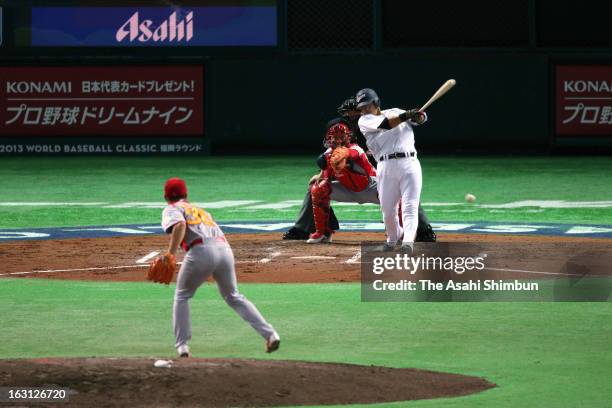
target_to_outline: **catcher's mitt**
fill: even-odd
[[[331,154],[329,159],[330,165],[335,173],[339,173],[346,168],[347,163],[347,159],[350,157],[350,153],[349,148],[341,146],[334,149]]]
[[[151,281],[168,285],[171,281],[176,271],[177,267],[176,263],[176,259],[174,255],[170,253],[165,254],[154,259],[149,268],[147,275],[147,279]]]

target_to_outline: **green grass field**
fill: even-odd
[[[612,338],[612,309],[609,304],[575,303],[360,303],[358,284],[281,284],[273,285],[251,284],[242,286],[243,291],[277,328],[283,337],[283,348],[271,358],[382,365],[397,367],[412,367],[482,376],[498,384],[496,388],[477,395],[450,399],[391,404],[395,406],[425,407],[610,407],[612,356],[610,345]],[[169,314],[171,307],[173,288],[141,283],[107,283],[27,280],[1,280],[0,294],[3,310],[3,328],[0,332],[0,358],[59,356],[174,356]],[[192,301],[193,331],[192,349],[198,357],[219,357],[270,358],[264,353],[262,339],[224,304],[213,285],[206,285]]]
[[[163,204],[162,185],[167,177],[178,176],[187,179],[192,201],[207,203],[225,200],[256,201],[250,205],[242,204],[210,209],[214,216],[220,221],[243,220],[293,220],[306,190],[307,181],[317,170],[311,157],[250,158],[246,157],[215,158],[211,157],[173,158],[3,158],[0,168],[0,188],[5,194],[0,203],[0,228],[151,223],[159,222],[160,208],[148,208],[153,204]],[[612,224],[612,160],[607,157],[514,158],[510,157],[426,157],[421,159],[424,177],[422,201],[431,219],[442,221],[497,221]],[[381,220],[377,206],[336,206],[340,220]],[[477,195],[477,202],[471,205],[463,201],[467,192]],[[250,208],[282,202],[287,204],[282,208]],[[516,207],[508,204],[527,200],[537,202]],[[131,203],[123,208],[108,208],[113,205]],[[564,201],[569,203],[554,204],[549,201]],[[40,204],[24,206],[23,202]]]
[[[361,303],[358,284],[246,284],[240,286],[283,335],[283,349],[271,358],[342,362],[420,368],[483,376],[499,386],[479,395],[449,399],[390,404],[411,407],[611,407],[612,385],[612,305],[603,303]],[[235,203],[210,210],[218,220],[292,220],[297,213],[307,180],[316,170],[311,157],[252,158],[3,158],[0,164],[0,189],[5,193],[0,203],[0,228],[159,223],[163,181],[171,175],[186,178],[194,202],[212,203],[227,200]],[[53,281],[28,279],[0,279],[0,307],[3,311],[0,335],[0,358],[24,358],[54,356],[174,356],[171,320],[173,288],[150,284]],[[612,159],[604,157],[523,157],[423,157],[424,182],[422,201],[433,221],[481,221],[577,223],[612,225]],[[196,356],[266,358],[261,339],[222,302],[213,285],[207,285],[193,299],[194,337],[191,346]],[[376,206],[338,206],[340,220],[381,220]],[[478,196],[473,206],[462,200],[467,191]]]

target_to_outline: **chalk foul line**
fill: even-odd
[[[148,254],[137,260],[136,259],[136,264],[142,264],[146,263],[151,259],[158,255],[160,253],[157,251],[153,251]]]
[[[44,270],[37,271],[17,272],[4,273],[0,274],[0,276],[4,276],[23,275],[32,274],[55,273],[68,272],[91,271],[97,271],[118,269],[137,268],[141,268],[148,267],[148,265],[139,264],[141,265],[129,265],[106,267],[98,267],[82,268],[66,269]]]

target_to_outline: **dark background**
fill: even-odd
[[[275,48],[99,48],[71,48],[57,49],[29,47],[27,28],[30,5],[201,5],[237,3],[254,4],[247,1],[134,1],[124,2],[66,1],[0,1],[5,13],[4,46],[0,49],[2,65],[40,64],[50,65],[162,63],[175,64],[204,64],[206,77],[205,136],[213,153],[241,152],[254,153],[308,153],[320,150],[324,122],[335,116],[336,106],[361,88],[370,87],[378,91],[384,107],[418,108],[447,78],[455,78],[459,85],[429,109],[430,123],[417,131],[417,148],[431,152],[462,151],[489,152],[558,152],[568,145],[570,149],[606,151],[612,143],[611,137],[559,139],[554,136],[553,111],[554,67],[556,63],[591,64],[612,62],[612,0],[473,0],[458,2],[431,0],[424,2],[400,0],[279,0],[279,46]]]

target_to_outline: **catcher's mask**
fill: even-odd
[[[179,200],[187,197],[187,189],[186,184],[184,180],[179,178],[170,178],[165,182],[164,189],[164,198],[169,202],[175,202]]]
[[[341,146],[346,146],[350,143],[351,139],[352,132],[346,124],[342,123],[339,123],[332,126],[328,129],[326,134],[324,146],[328,148],[335,148]]]

